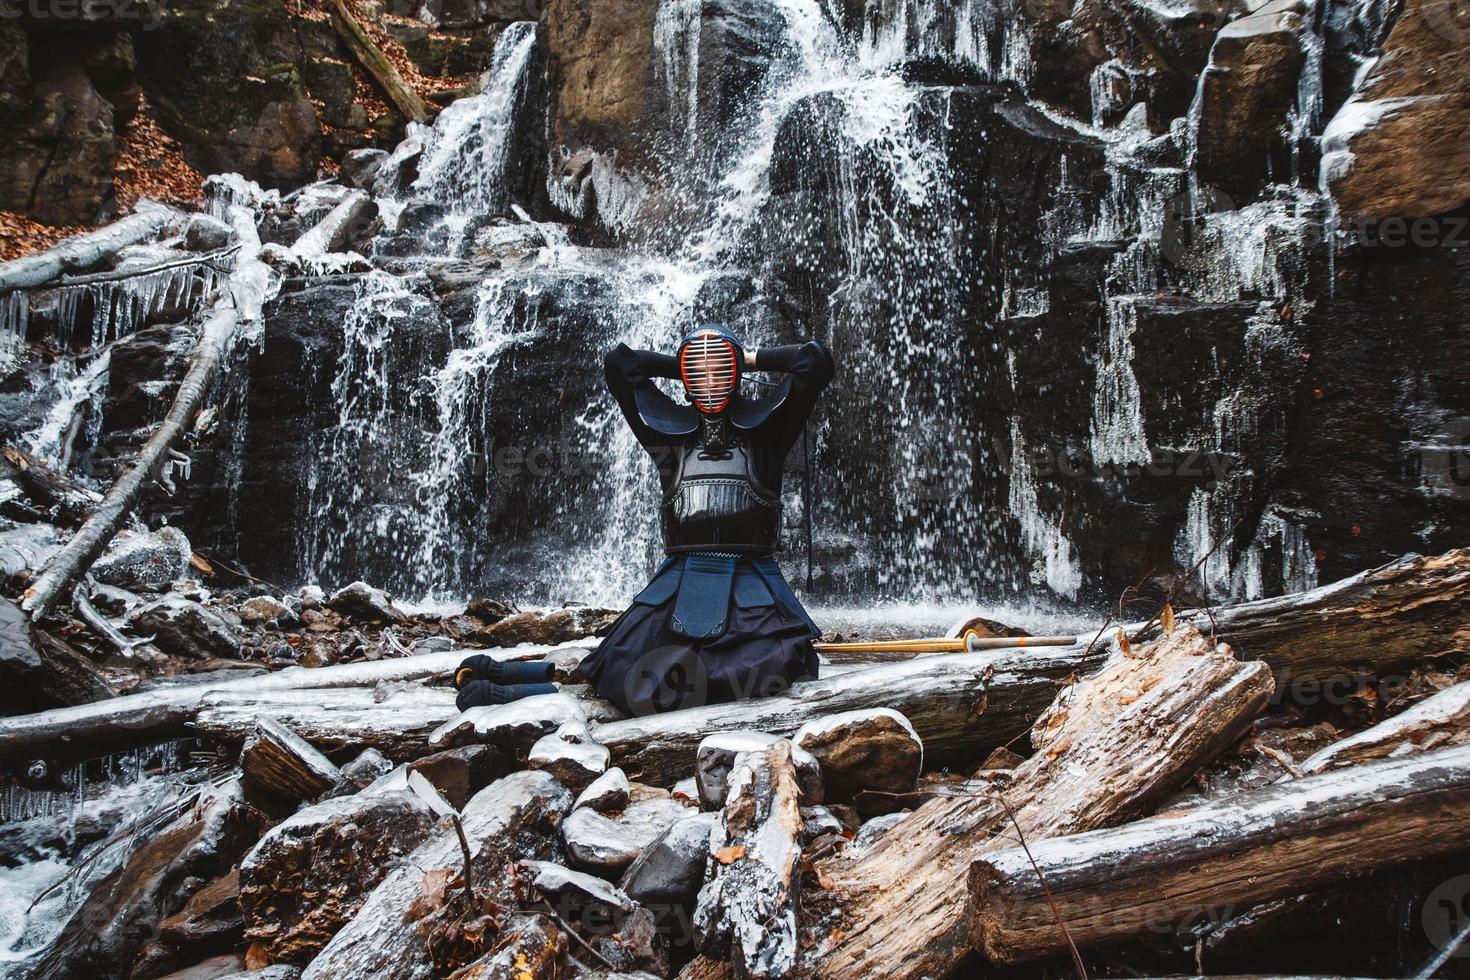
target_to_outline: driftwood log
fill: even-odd
[[[341,776],[338,768],[311,745],[290,729],[269,717],[257,718],[256,730],[244,744],[241,756],[241,768],[248,782],[277,797],[294,803],[314,799],[335,785]]]
[[[82,487],[38,458],[15,446],[4,446],[0,451],[0,474],[21,486],[32,500],[44,506],[55,508],[56,522],[63,526],[75,526],[84,522],[101,498],[99,494]]]
[[[25,591],[21,607],[36,620],[42,620],[60,598],[70,593],[70,586],[87,571],[121,527],[145,486],[158,477],[173,447],[189,428],[213,377],[243,330],[258,322],[272,280],[269,272],[257,256],[261,245],[256,234],[253,215],[244,208],[231,208],[232,223],[241,246],[236,268],[229,281],[228,293],[216,302],[203,324],[186,373],[162,423],[141,449],[137,460],[120,476],[73,538],[41,569],[35,581]]]
[[[1276,785],[1188,810],[1076,836],[1049,840],[987,856],[973,867],[970,886],[977,944],[992,962],[1012,964],[1067,952],[1067,936],[1079,947],[1108,944],[1229,909],[1293,896],[1384,869],[1470,850],[1470,747],[1455,747]]]
[[[343,688],[362,688],[371,693],[375,686],[448,675],[467,654],[463,649],[401,658],[317,668],[291,668],[262,677],[157,689],[115,698],[99,703],[0,718],[0,757],[12,761],[34,757],[70,757],[131,746],[183,733],[208,695],[215,694],[222,700],[260,697],[268,692],[302,690],[328,692]],[[546,650],[489,651],[491,655],[511,659]],[[246,727],[237,734],[242,740],[250,729]],[[331,696],[317,694],[319,704]]]
[[[1359,667],[1367,671],[1380,671],[1438,655],[1470,652],[1470,549],[1456,549],[1431,558],[1411,555],[1314,590],[1178,616],[1230,643],[1242,657],[1267,661],[1277,673],[1279,685],[1309,683],[1342,676],[1345,670]]]
[[[179,220],[179,213],[170,208],[150,202],[132,214],[102,228],[66,239],[47,251],[23,257],[0,264],[0,292],[44,286],[66,273],[84,271],[116,254],[125,247],[156,236]]]
[[[1382,723],[1328,746],[1305,759],[1299,767],[1303,773],[1309,775],[1340,767],[1388,757],[1410,755],[1449,745],[1463,745],[1470,741],[1470,682],[1462,682],[1438,693]]]
[[[1196,770],[1234,743],[1269,701],[1274,685],[1266,664],[1239,661],[1228,648],[1215,646],[1190,627],[1177,627],[1174,633],[1121,657],[1062,693],[1033,728],[1036,754],[1014,770],[1010,784],[989,794],[931,800],[877,840],[870,848],[823,861],[817,869],[829,879],[842,916],[837,932],[822,928],[804,971],[818,976],[895,978],[945,975],[972,947],[966,892],[972,863],[987,854],[1050,837],[1083,832],[1137,817]]]
[[[1090,655],[1080,647],[927,656],[900,663],[883,664],[795,685],[784,696],[694,708],[599,725],[593,736],[611,751],[613,765],[621,766],[631,779],[666,786],[692,773],[698,744],[708,735],[725,731],[752,730],[788,737],[808,721],[840,712],[885,707],[904,714],[923,741],[926,761],[933,767],[979,755],[1022,734],[1055,695],[1058,685],[1074,674],[1096,668],[1104,661],[1105,645],[1099,643]]]
[[[358,19],[352,14],[345,0],[333,0],[333,24],[340,38],[353,56],[381,87],[406,121],[427,121],[433,114],[425,102],[406,81],[373,40]]]
[[[795,968],[799,953],[797,931],[800,888],[801,831],[800,796],[791,743],[783,738],[764,748],[739,754],[729,777],[729,795],[721,815],[722,842],[714,851],[714,877],[699,893],[694,918],[697,948],[705,955],[738,962],[741,977],[786,977]]]

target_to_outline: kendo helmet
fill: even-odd
[[[719,324],[704,324],[681,339],[677,354],[680,376],[691,404],[705,415],[716,415],[725,410],[738,390],[745,355],[742,343],[727,327]]]

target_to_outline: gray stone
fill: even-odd
[[[134,633],[154,635],[153,643],[164,651],[175,655],[205,659],[216,657],[239,658],[241,650],[240,636],[234,626],[219,614],[197,602],[171,594],[144,606],[130,615],[129,622]]]
[[[377,148],[364,148],[351,151],[344,156],[341,166],[340,179],[348,185],[363,189],[371,189],[374,178],[388,156],[387,151]]]
[[[742,752],[763,749],[778,740],[777,736],[755,731],[733,731],[713,734],[701,741],[696,753],[696,778],[700,802],[705,809],[715,810],[724,806],[727,789],[727,780],[737,755]],[[824,795],[822,769],[817,759],[802,749],[794,747],[793,757],[802,794],[801,801],[805,806],[823,803]]]
[[[665,796],[632,803],[617,817],[609,817],[590,808],[575,809],[563,824],[563,834],[570,863],[577,868],[610,878],[618,876],[637,859],[643,849],[690,810],[682,804]]]
[[[629,782],[623,770],[619,767],[612,767],[598,777],[582,791],[574,804],[574,808],[588,807],[601,813],[605,813],[624,809],[629,802],[630,788]]]
[[[158,591],[167,589],[174,581],[185,576],[190,567],[192,548],[187,536],[174,526],[164,526],[153,532],[121,532],[113,538],[107,550],[89,570],[97,581],[129,589]]]
[[[569,721],[586,722],[585,710],[577,701],[563,693],[524,698],[507,704],[471,708],[437,728],[429,737],[429,745],[434,748],[447,748],[462,745],[489,743],[517,756],[524,756],[541,737],[554,731]]]
[[[394,606],[389,596],[382,590],[357,580],[334,593],[326,605],[347,617],[375,622],[382,621],[404,621],[407,617]]]
[[[609,749],[592,739],[584,722],[573,721],[562,724],[554,733],[542,737],[530,749],[527,758],[529,768],[547,771],[574,791],[583,790],[607,770],[610,759]]]
[[[282,601],[270,596],[256,596],[247,600],[238,607],[237,614],[243,623],[248,625],[277,626],[289,624],[296,620],[294,612]]]
[[[223,222],[204,213],[194,213],[188,218],[184,230],[185,247],[192,251],[201,252],[213,251],[224,248],[233,241],[234,235],[232,228]]]
[[[792,738],[794,744],[814,756],[821,765],[825,798],[833,802],[855,802],[861,812],[871,815],[896,809],[900,804],[892,794],[913,792],[922,769],[924,745],[907,718],[893,709],[882,708],[840,713],[816,719],[801,726]]]

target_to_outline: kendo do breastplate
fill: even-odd
[[[757,481],[750,453],[743,439],[737,436],[724,445],[701,439],[682,448],[673,487],[664,498],[661,513],[666,553],[725,552],[736,554],[768,554],[778,548],[781,519],[780,497]]]

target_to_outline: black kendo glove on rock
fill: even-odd
[[[549,683],[540,683],[504,685],[485,680],[471,680],[461,688],[456,700],[457,709],[462,711],[479,706],[503,704],[531,696],[557,693],[556,685]]]
[[[454,674],[454,686],[462,690],[473,681],[486,681],[501,685],[545,684],[552,679],[553,665],[546,661],[500,661],[486,655],[474,655],[465,659]]]
[[[530,696],[557,693],[557,688],[550,682],[554,665],[545,661],[499,661],[487,655],[473,655],[463,661],[454,676],[454,685],[459,691],[456,701],[458,709],[463,711],[471,707],[506,703]]]

